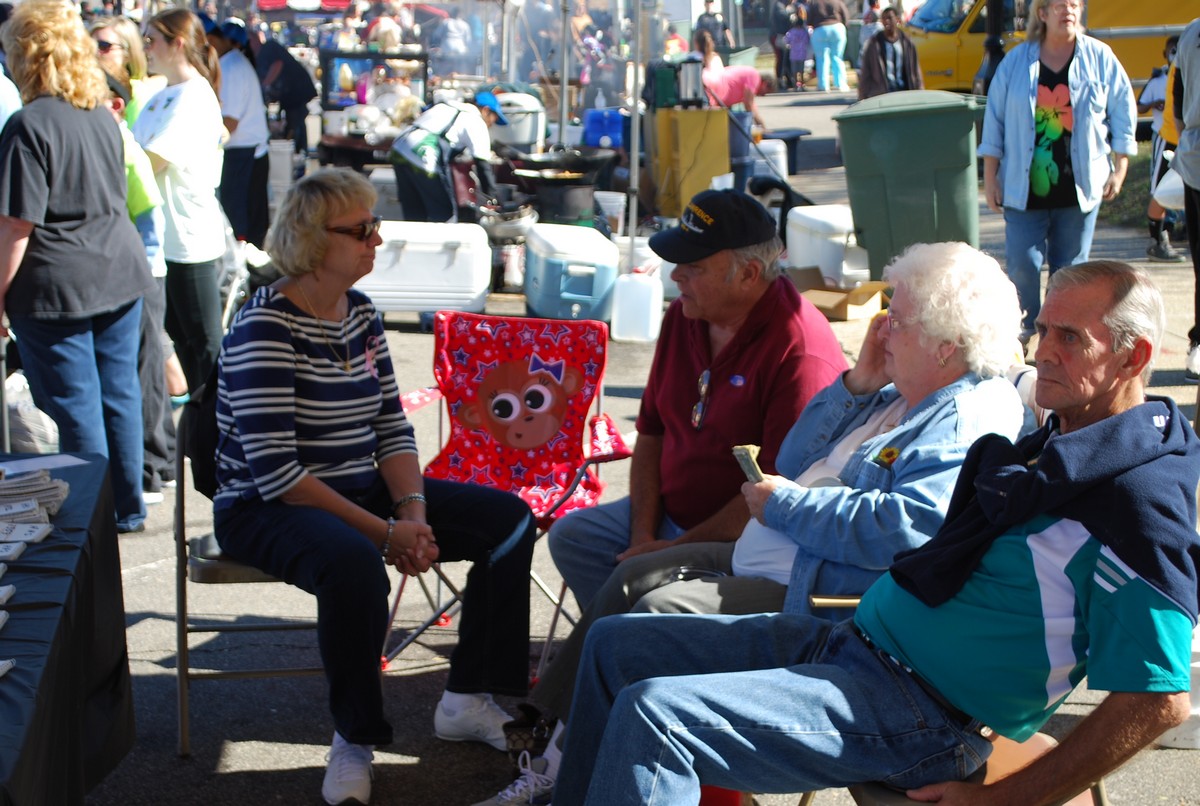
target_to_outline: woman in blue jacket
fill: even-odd
[[[992,211],[1004,214],[1006,225],[1006,271],[1016,286],[1024,314],[1022,339],[1028,342],[1040,307],[1040,270],[1048,262],[1051,271],[1088,260],[1099,204],[1117,197],[1124,183],[1129,155],[1136,155],[1134,96],[1127,76],[1109,46],[1084,34],[1082,0],[1032,0],[1025,42],[1013,49],[1000,64],[990,86],[980,154],[984,159],[985,198]]]

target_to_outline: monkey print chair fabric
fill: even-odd
[[[612,422],[605,414],[588,421],[588,413],[601,386],[606,363],[607,327],[604,322],[501,317],[442,311],[435,315],[434,375],[450,416],[451,433],[440,454],[425,468],[427,476],[511,490],[528,503],[544,529],[550,520],[572,510],[595,505],[605,487],[589,465],[631,455]],[[567,500],[558,505],[578,474],[582,477]],[[588,452],[583,451],[585,427],[589,427]]]

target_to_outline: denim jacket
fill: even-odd
[[[1136,110],[1134,95],[1128,78],[1109,46],[1086,35],[1078,36],[1068,75],[1073,122],[1070,152],[1079,206],[1082,212],[1088,213],[1100,203],[1105,184],[1111,173],[1108,139],[1111,134],[1113,151],[1129,155],[1138,153],[1135,138]],[[1003,206],[1020,210],[1026,209],[1036,137],[1034,116],[1039,78],[1040,42],[1025,42],[1015,47],[1001,62],[990,85],[981,145],[978,152],[981,157],[994,157],[1001,161],[999,176],[1003,183]]]
[[[984,433],[994,432],[1014,439],[1021,429],[1024,411],[1014,385],[1003,377],[984,380],[971,372],[928,396],[908,412],[895,429],[868,439],[849,459],[838,479],[846,486],[804,487],[789,482],[775,489],[765,505],[764,524],[790,537],[798,546],[783,611],[810,613],[810,593],[860,595],[890,566],[896,553],[925,544],[942,524],[961,465],[969,446]],[[871,395],[852,396],[840,378],[811,400],[783,442],[776,463],[779,474],[793,479],[812,463],[827,456],[839,440],[900,396],[892,384]]]

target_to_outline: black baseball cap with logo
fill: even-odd
[[[732,190],[708,190],[695,195],[683,211],[679,225],[651,236],[648,246],[664,260],[677,264],[694,263],[726,249],[735,249],[767,242],[777,234],[777,224],[763,206],[751,196]]]

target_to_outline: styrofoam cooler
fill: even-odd
[[[795,206],[788,212],[786,232],[788,264],[794,267],[818,267],[825,278],[837,287],[850,287],[869,278],[869,272],[861,265],[863,252],[857,251],[852,213],[849,205],[832,205]]]
[[[619,247],[595,229],[576,226],[538,223],[532,227],[526,239],[525,288],[527,313],[534,316],[563,319],[594,319],[609,321],[611,314],[613,289],[618,269]]]
[[[399,221],[383,221],[379,231],[383,242],[377,249],[374,270],[354,286],[371,298],[377,309],[384,312],[421,312],[444,309],[483,312],[491,281],[492,255],[486,231],[479,224],[460,223],[454,224]]]
[[[295,144],[293,140],[271,139],[269,143],[269,181],[272,185],[282,187],[290,186],[294,180],[294,162]]]
[[[642,342],[655,341],[659,336],[663,311],[663,285],[652,271],[638,271],[620,275],[617,279],[614,288],[610,335],[612,339],[619,341]]]
[[[778,176],[786,180],[788,176],[787,145],[783,140],[763,140],[757,144],[757,150],[752,146],[751,155],[755,158],[752,170],[752,176]]]

